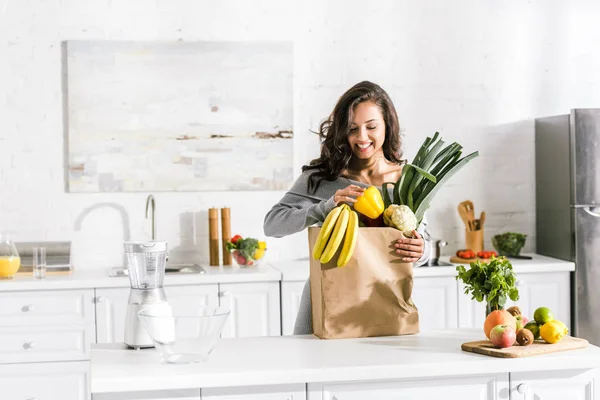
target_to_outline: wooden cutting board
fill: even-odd
[[[480,260],[484,262],[487,262],[491,259],[487,258],[479,258],[479,257],[472,259],[466,259],[455,256],[451,256],[449,261],[452,263],[465,264],[470,264],[470,263],[475,261]]]
[[[560,342],[553,344],[549,344],[542,340],[537,340],[529,346],[521,346],[516,344],[508,348],[495,348],[489,340],[476,341],[463,343],[460,348],[464,351],[471,352],[494,357],[507,358],[514,358],[532,356],[562,351],[584,348],[588,345],[588,341],[584,339],[570,336],[565,336]]]

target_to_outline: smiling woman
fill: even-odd
[[[303,173],[284,196],[265,216],[264,229],[266,236],[281,237],[297,233],[312,225],[321,225],[330,211],[343,202],[352,206],[368,187],[373,186],[382,191],[383,182],[397,182],[402,173],[400,130],[396,110],[388,94],[378,85],[366,80],[353,86],[340,97],[331,114],[320,126],[318,133],[322,140],[320,157],[303,166]],[[412,262],[416,267],[427,262],[430,254],[429,244],[421,238],[427,222],[424,218],[418,230],[412,231],[412,238],[406,237],[399,233],[395,253],[403,262]],[[307,283],[303,293],[295,331],[296,334],[311,333],[310,297]]]

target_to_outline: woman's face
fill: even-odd
[[[380,151],[385,140],[385,126],[382,114],[378,106],[369,100],[358,104],[354,110],[354,117],[350,129],[348,140],[350,146],[355,156],[361,159],[367,159]]]

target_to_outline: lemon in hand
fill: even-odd
[[[565,325],[558,321],[554,320],[545,323],[541,328],[540,333],[542,339],[548,343],[553,344],[558,342],[562,339],[565,334]]]

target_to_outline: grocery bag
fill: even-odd
[[[418,311],[411,298],[413,285],[413,265],[403,261],[395,252],[394,242],[403,236],[399,230],[387,227],[360,227],[358,231],[356,246],[348,263],[340,268],[336,263],[341,247],[328,263],[322,264],[310,256],[310,288],[311,294],[313,334],[322,339],[351,338],[415,334],[419,332],[419,320]],[[313,248],[321,227],[316,227],[308,228],[309,252],[312,256]]]

